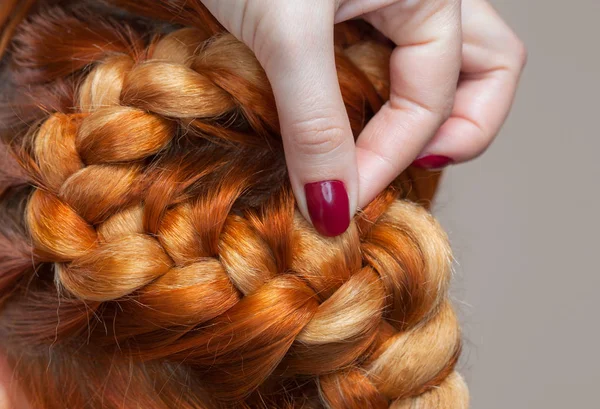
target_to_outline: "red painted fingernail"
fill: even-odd
[[[421,168],[433,170],[443,168],[452,163],[453,161],[452,159],[445,156],[437,155],[430,155],[419,158],[412,163],[413,166]]]
[[[348,195],[343,182],[336,180],[311,183],[305,185],[305,192],[309,214],[313,224],[317,231],[323,235],[331,237],[339,235],[345,232],[349,226],[350,222],[350,215]]]

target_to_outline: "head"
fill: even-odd
[[[439,175],[410,169],[357,215],[346,233],[336,238],[322,238],[298,212],[288,180],[275,103],[266,76],[248,48],[222,29],[197,0],[132,1],[134,0],[23,2],[32,7],[11,9],[10,41],[3,61],[4,95],[0,115],[0,131],[3,138],[0,186],[0,345],[16,385],[33,408],[93,407],[196,408],[244,407],[261,408],[467,408],[466,387],[455,370],[461,344],[457,321],[447,295],[452,259],[446,235],[426,209]],[[368,27],[354,22],[336,27],[336,58],[340,84],[355,136],[388,98],[390,45]]]

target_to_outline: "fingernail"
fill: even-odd
[[[323,235],[331,237],[339,235],[345,232],[349,226],[350,220],[349,200],[347,192],[343,182],[336,180],[311,183],[305,184],[305,192],[309,214],[312,222],[317,231]]]
[[[437,155],[430,155],[419,158],[412,163],[413,166],[426,169],[433,170],[440,169],[445,167],[453,162],[452,159],[445,156]]]

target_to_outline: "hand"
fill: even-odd
[[[527,53],[524,45],[500,17],[488,2],[483,0],[462,0],[462,14],[463,42],[461,75],[451,115],[420,154],[423,165],[442,163],[448,158],[453,163],[464,162],[475,158],[485,151],[498,133],[510,110],[521,74],[526,63]]]
[[[358,206],[365,206],[397,176],[417,158],[416,165],[429,167],[468,160],[480,154],[492,140],[508,113],[524,61],[523,45],[484,0],[464,0],[464,46],[460,0],[203,0],[206,6],[229,31],[253,50],[271,82],[277,105],[290,179],[300,211],[323,235],[334,236],[344,232]],[[390,60],[391,98],[367,125],[355,144],[339,88],[334,59],[333,24],[357,17],[365,19],[398,45]]]

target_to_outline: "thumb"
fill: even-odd
[[[334,9],[314,7],[293,16],[292,21],[286,21],[279,31],[281,38],[277,41],[271,40],[263,44],[259,58],[271,83],[277,106],[289,175],[299,209],[321,234],[328,236],[336,236],[346,231],[357,206],[358,186],[358,175],[354,140],[339,86],[335,63],[333,32]]]

